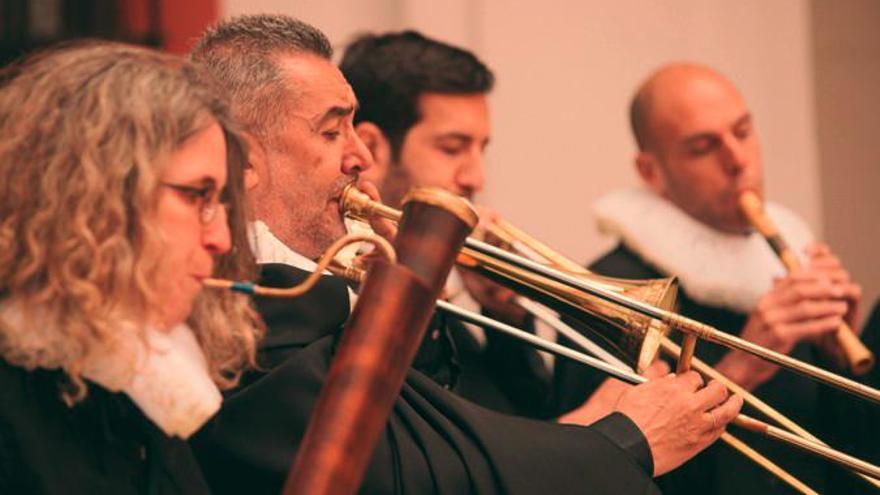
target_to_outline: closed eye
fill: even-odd
[[[734,134],[738,139],[743,140],[751,135],[751,127],[750,123],[746,123],[736,127],[734,130]]]
[[[712,137],[705,137],[693,141],[689,143],[688,148],[689,152],[693,155],[698,156],[706,154],[712,151],[716,147],[718,140]]]

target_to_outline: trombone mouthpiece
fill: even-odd
[[[343,190],[340,196],[340,210],[343,215],[350,215],[358,218],[369,219],[375,216],[385,218],[394,222],[398,222],[401,216],[401,212],[372,199],[366,194],[359,190],[353,181],[347,185]]]

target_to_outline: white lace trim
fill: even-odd
[[[668,201],[644,188],[632,188],[611,193],[599,199],[594,206],[600,232],[620,238],[624,245],[662,273],[677,276],[684,291],[696,302],[746,313],[751,311],[760,299],[772,286],[773,278],[785,274],[784,267],[760,234],[736,235],[719,232],[693,218]],[[798,254],[813,238],[807,226],[793,212],[769,202],[766,206],[768,215],[777,223],[782,235]]]
[[[146,346],[141,340],[127,337],[135,334],[124,329],[128,324],[120,324],[120,338],[93,350],[85,360],[82,376],[113,392],[122,392],[129,396],[145,415],[169,436],[176,436],[186,439],[219,410],[222,400],[221,393],[209,374],[206,358],[191,329],[183,323],[165,332],[151,327],[146,330]],[[6,325],[7,334],[4,338],[6,350],[20,357],[47,353],[47,336],[59,333],[50,331],[46,322],[34,321],[25,322],[22,311],[7,300],[0,305],[0,313]],[[41,359],[38,366],[49,369],[57,369],[65,364],[60,354],[47,359]]]

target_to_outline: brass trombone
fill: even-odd
[[[632,297],[626,288],[617,287],[613,285],[619,279],[571,274],[511,253],[473,238],[467,238],[456,263],[527,295],[562,313],[579,320],[603,337],[641,370],[655,358],[668,331],[673,328],[678,329],[692,342],[699,338],[753,355],[820,382],[876,403],[880,403],[880,391],[813,365],[765,348],[692,319],[675,313],[664,307]],[[400,215],[398,211],[374,201],[350,185],[342,194],[341,208],[355,217],[368,218],[375,215],[397,221]],[[688,368],[692,351],[685,348],[682,353],[680,368]]]
[[[594,368],[627,383],[635,385],[646,382],[645,378],[629,370],[595,357],[590,356],[487,317],[461,308],[439,299],[436,303],[438,309],[462,321],[500,332],[531,345],[538,349]],[[748,416],[741,414],[734,420],[734,424],[767,437],[772,438],[852,470],[869,480],[874,479],[867,475],[876,476],[880,475],[880,468],[831,448],[821,442],[803,438]],[[801,493],[812,494],[817,493],[801,481],[729,433],[723,432],[721,439]],[[366,276],[365,271],[356,268],[332,264],[328,267],[331,272],[359,283],[363,282]]]
[[[587,315],[587,326],[594,330],[597,325],[592,311],[607,311],[599,315],[600,327],[611,321],[625,338],[610,342],[641,370],[653,359],[659,349],[680,358],[680,369],[690,366],[693,348],[682,350],[665,336],[669,328],[674,327],[693,337],[701,337],[728,347],[742,350],[822,382],[876,402],[880,402],[880,391],[871,388],[781,354],[773,352],[690,319],[673,313],[667,309],[632,297],[633,292],[616,285],[620,279],[596,276],[537,242],[527,243],[525,247],[544,258],[548,263],[540,263],[520,257],[473,239],[468,238],[457,262],[528,295],[537,297],[548,306],[581,320]],[[781,429],[768,429],[764,423],[753,423],[750,417],[740,421],[738,425],[759,431],[792,444],[802,443],[801,447],[815,452],[814,447],[827,448],[820,440],[702,362],[693,358],[693,364],[701,374],[721,381],[734,392],[743,395],[749,403],[801,437],[799,438]],[[342,209],[354,217],[368,218],[377,215],[394,221],[399,218],[399,212],[380,203],[374,202],[352,187],[343,194]],[[497,236],[515,246],[530,238],[508,226],[494,232]],[[626,327],[634,320],[642,324],[633,332]],[[863,474],[863,478],[880,488],[880,482]],[[549,263],[568,269],[571,273],[550,268]],[[866,471],[850,465],[851,469],[862,473]],[[643,318],[651,322],[645,326]]]
[[[555,291],[561,301],[568,301],[570,316],[583,321],[614,349],[618,357],[630,363],[640,373],[652,363],[657,355],[662,338],[668,331],[667,325],[660,321],[650,318],[601,299],[566,290],[565,285],[544,279],[535,279],[535,287],[525,281],[529,279],[528,271],[506,264],[500,265],[499,275],[489,274],[489,278],[502,277],[501,283],[509,282],[508,276],[516,280],[514,288],[558,311],[558,304],[547,303],[540,291]],[[634,300],[644,301],[651,306],[671,310],[675,304],[677,293],[677,283],[674,278],[651,280],[626,280],[590,275],[596,285]],[[341,194],[340,208],[349,216],[364,219],[378,216],[395,222],[399,221],[400,212],[383,204],[373,201],[351,184]],[[492,256],[481,253],[479,249],[484,247],[495,248],[469,237],[457,261],[460,265],[482,271],[496,267]]]
[[[502,220],[489,225],[488,229],[492,234],[510,244],[514,249],[536,261],[543,260],[562,269],[588,274],[589,271],[564,257],[523,231]],[[827,446],[828,445],[754,395],[698,359],[693,358],[692,363],[695,369],[706,378],[720,381],[734,393],[741,395],[748,404],[789,431],[805,439]],[[723,441],[764,467],[769,471],[796,489],[803,491],[801,487],[788,478],[789,474],[777,471],[777,467],[768,461],[762,460],[762,456],[753,451],[737,439],[726,433],[721,437]],[[667,337],[663,337],[661,344],[661,351],[675,359],[679,359],[683,350]],[[874,487],[880,488],[880,481],[864,474],[855,473]],[[577,345],[581,340],[572,340]]]

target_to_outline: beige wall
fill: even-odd
[[[880,4],[875,0],[850,0],[846,2],[815,0],[812,4],[814,41],[816,100],[818,119],[818,141],[820,145],[822,209],[827,239],[863,286],[866,312],[880,294],[880,263],[877,258],[880,235],[880,149],[876,135],[880,129]]]
[[[750,103],[763,141],[769,197],[797,209],[816,230],[821,230],[817,163],[811,85],[806,3],[794,1],[681,1],[667,2],[617,1],[557,2],[559,8],[542,9],[487,0],[482,52],[500,75],[495,101],[496,131],[491,157],[489,202],[526,228],[579,260],[595,256],[606,246],[595,232],[589,208],[593,201],[606,191],[638,183],[631,163],[634,152],[625,111],[634,88],[655,67],[671,60],[692,60],[718,67],[738,84]]]
[[[832,194],[831,186],[820,186],[820,177],[848,175],[862,187],[865,167],[820,171],[817,139],[816,96],[814,80],[811,4],[806,0],[672,0],[663,2],[628,0],[609,2],[603,0],[524,2],[501,0],[451,0],[443,3],[424,0],[311,1],[267,0],[225,0],[225,13],[286,12],[320,26],[340,47],[357,31],[416,28],[432,36],[470,48],[482,56],[495,71],[499,82],[493,97],[494,134],[488,157],[489,183],[480,200],[578,261],[595,257],[610,245],[595,232],[589,205],[604,192],[637,183],[631,163],[634,150],[626,123],[626,105],[635,86],[651,69],[671,60],[693,60],[716,66],[737,83],[751,105],[763,143],[768,197],[798,211],[821,237],[825,231],[822,218],[833,221],[823,196]],[[831,241],[855,266],[854,274],[864,270],[859,244],[860,234],[841,234],[837,225],[828,229]],[[878,188],[875,166],[872,185]],[[873,0],[854,3],[880,5]]]

